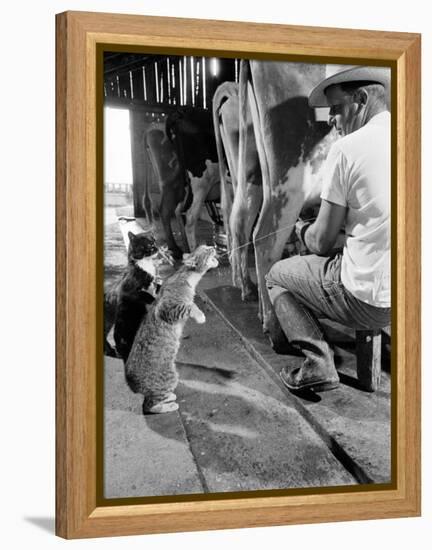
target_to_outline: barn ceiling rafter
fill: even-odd
[[[189,106],[207,109],[211,109],[211,101],[215,91],[219,84],[225,81],[238,81],[238,70],[239,60],[233,59],[219,59],[196,56],[179,56],[153,55],[130,53],[104,52],[104,96],[111,99],[124,100],[125,102],[136,101],[151,105],[182,106]]]

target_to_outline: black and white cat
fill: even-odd
[[[121,277],[104,294],[104,354],[113,357],[119,356],[126,362],[135,336],[141,322],[147,313],[147,306],[153,302],[158,291],[159,287],[157,280],[156,268],[158,251],[154,238],[147,233],[134,234],[129,231],[128,263]],[[107,336],[114,324],[114,339],[116,346],[116,350],[108,343]]]

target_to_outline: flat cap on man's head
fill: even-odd
[[[329,105],[324,91],[331,86],[345,83],[358,82],[365,82],[382,84],[387,90],[390,84],[390,71],[388,68],[376,67],[354,67],[334,74],[320,82],[312,91],[309,96],[309,105],[312,107],[328,107]]]

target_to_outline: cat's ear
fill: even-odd
[[[131,243],[132,242],[133,242],[135,238],[134,232],[133,234],[130,230],[128,233],[128,237]]]

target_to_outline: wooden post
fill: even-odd
[[[357,376],[362,388],[367,391],[373,392],[378,389],[381,375],[381,330],[356,330],[356,337]]]
[[[132,71],[133,93],[133,100],[144,100],[144,96],[143,75],[142,69],[141,67]]]
[[[190,75],[190,102],[189,104],[194,107],[196,102],[196,85],[195,60],[194,56],[190,56],[188,59]]]
[[[180,90],[179,61],[178,57],[172,58],[171,72],[172,92],[173,104],[180,106]]]
[[[198,57],[197,59],[196,57],[195,68],[195,106],[203,109],[203,96],[202,73],[202,58]]]
[[[179,104],[181,107],[184,103],[183,96],[184,98],[184,89],[183,78],[184,74],[183,67],[183,60],[179,58],[178,63],[178,67],[179,73],[178,71],[179,83],[179,95],[180,97]]]
[[[157,83],[155,77],[155,66],[153,62],[146,65],[146,81],[147,87],[146,85],[147,99],[148,103],[152,104],[156,104],[156,89]]]
[[[105,81],[105,86],[107,94],[107,97],[117,97],[117,90],[116,81],[113,79],[108,79],[106,80]]]
[[[218,85],[223,82],[228,81],[235,82],[235,59],[223,58],[219,58],[219,73],[216,78]]]
[[[186,105],[191,105],[190,94],[189,92],[190,88],[190,69],[189,65],[190,65],[189,57],[185,56],[184,55],[183,62],[183,104]]]
[[[207,93],[207,65],[208,67],[207,59],[203,56],[201,60],[202,64],[202,87],[203,91],[202,106],[205,109],[210,108],[211,110],[211,99],[210,102]]]
[[[131,94],[130,77],[129,72],[125,72],[123,73],[122,73],[118,76],[119,80],[120,96],[118,97],[127,98],[131,98]]]
[[[140,218],[145,217],[145,212],[143,206],[143,198],[145,185],[147,184],[147,171],[146,167],[147,157],[144,145],[144,137],[145,125],[144,114],[141,110],[130,109],[130,116],[131,144],[132,171],[133,177],[133,192],[134,214],[135,218]]]
[[[165,104],[169,104],[169,88],[168,75],[167,64],[166,59],[164,62],[160,63],[161,81],[161,86],[163,101],[161,101]]]
[[[168,56],[166,59],[166,63],[167,83],[167,101],[169,104],[173,103],[173,99],[172,88],[173,84],[172,80],[171,67],[170,59]]]

